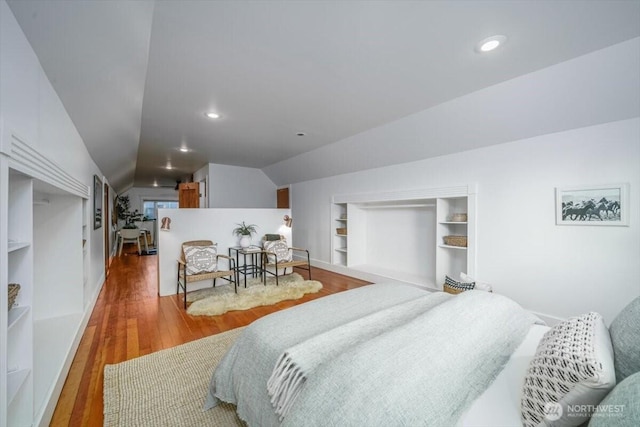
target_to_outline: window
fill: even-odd
[[[146,218],[151,219],[157,219],[157,209],[160,208],[178,209],[178,201],[156,200],[145,200],[143,203],[143,213]]]

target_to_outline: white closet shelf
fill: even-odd
[[[30,369],[20,369],[15,371],[7,373],[7,390],[8,398],[7,402],[10,404],[20,388],[24,384],[28,377],[30,373]]]
[[[20,249],[26,248],[30,246],[30,242],[21,242],[13,241],[8,243],[8,252],[11,252],[16,251]]]
[[[30,306],[19,306],[15,307],[8,311],[8,329],[10,330],[12,327],[14,325],[28,313]]]
[[[467,250],[467,247],[457,246],[447,245],[441,244],[443,245],[439,245],[439,247],[449,249],[463,250]]]

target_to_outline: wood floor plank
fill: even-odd
[[[249,310],[229,312],[219,316],[189,316],[184,310],[181,296],[174,295],[162,297],[157,297],[157,256],[139,256],[133,252],[114,259],[87,326],[67,378],[51,422],[51,426],[103,426],[103,374],[105,365],[117,363],[191,341],[246,325],[273,312],[324,296],[365,285],[367,282],[316,268],[313,269],[313,279],[323,283],[323,288],[318,294],[309,294],[298,300],[282,302],[271,306],[257,307]],[[307,272],[300,272],[306,278]]]

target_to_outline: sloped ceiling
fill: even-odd
[[[640,1],[347,1],[335,2],[313,1],[82,1],[78,0],[24,1],[13,0],[8,2],[95,161],[117,191],[131,186],[174,185],[175,181],[209,163],[263,168],[278,185],[318,177],[318,171],[287,173],[301,156],[312,157],[334,143],[343,144],[373,129],[425,110],[443,107],[461,97],[557,64],[640,36]],[[419,156],[439,155],[474,147],[473,143],[457,143],[447,138],[432,138]],[[506,34],[508,43],[492,53],[480,54],[473,49],[478,41],[493,34]],[[340,159],[346,166],[335,173],[404,161],[406,156],[384,156],[367,165]],[[612,120],[612,114],[589,113],[590,123]],[[465,121],[449,125],[454,134],[465,134]],[[558,130],[541,120],[535,134]],[[216,120],[205,119],[205,111],[215,110],[222,116]],[[395,142],[394,153],[403,153],[403,143]],[[505,141],[481,140],[475,146]],[[415,147],[407,146],[407,155],[414,156]]]

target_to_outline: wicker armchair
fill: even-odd
[[[280,240],[268,240],[266,235],[262,238],[263,248],[262,254],[263,278],[263,282],[266,278],[266,274],[270,274],[276,278],[276,285],[278,285],[279,270],[283,269],[283,275],[287,275],[287,269],[290,268],[293,274],[293,267],[297,267],[308,271],[309,280],[311,280],[311,271],[309,251],[306,249],[293,247],[289,247],[284,236],[280,235]],[[294,253],[301,253],[304,259],[293,259]],[[277,249],[270,249],[271,243],[278,242],[275,246],[281,247]],[[270,268],[274,271],[269,271]]]
[[[216,245],[210,240],[185,241],[182,245],[181,255],[178,261],[177,286],[176,293],[177,295],[182,287],[184,295],[184,308],[187,309],[187,303],[186,296],[187,292],[186,288],[188,283],[205,280],[213,280],[213,288],[216,284],[216,279],[221,278],[229,282],[234,284],[234,290],[237,294],[237,285],[234,259],[230,258],[229,256],[218,254]],[[199,258],[210,261],[215,258],[216,269],[221,258],[226,259],[228,263],[228,269],[224,270],[220,270],[214,269],[210,271],[202,271],[202,267],[185,253],[190,252],[191,247],[208,248],[200,252],[206,252],[204,257]]]

